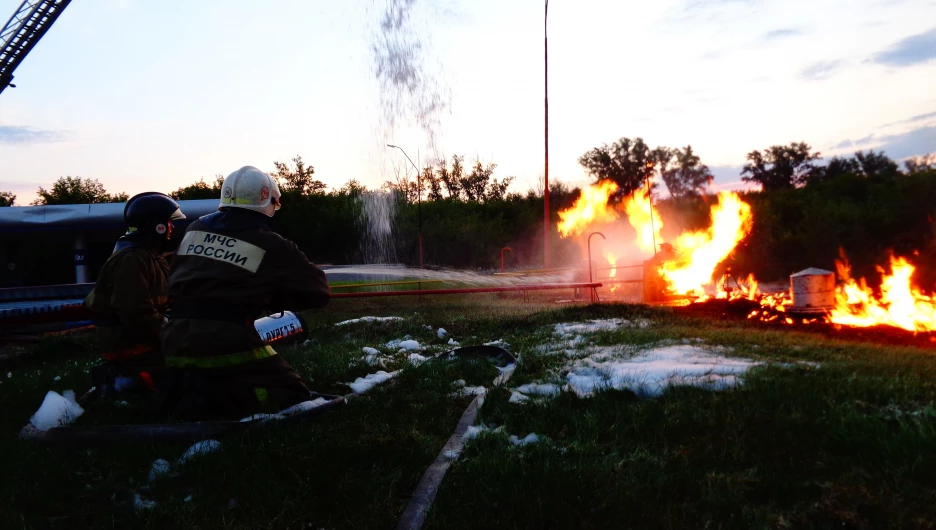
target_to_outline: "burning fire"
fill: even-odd
[[[617,262],[616,257],[612,252],[606,252],[605,256],[610,266],[609,279],[614,279],[616,275],[617,270],[616,263]],[[613,293],[619,288],[619,284],[612,284],[609,290]]]
[[[704,296],[704,286],[711,284],[713,275],[718,264],[728,257],[740,241],[750,233],[753,219],[750,206],[746,203],[734,192],[722,192],[718,194],[719,203],[711,210],[712,225],[707,229],[694,232],[685,232],[678,237],[674,244],[675,250],[675,258],[664,262],[659,271],[671,291],[681,295],[690,294]]]
[[[655,242],[662,242],[660,232],[663,225],[661,217],[653,206],[649,195],[641,190],[638,190],[624,201],[623,207],[628,217],[628,221],[637,232],[637,245],[643,251],[649,253],[655,253]]]
[[[836,290],[836,306],[829,317],[831,322],[848,326],[865,327],[884,324],[912,331],[936,331],[936,298],[924,294],[912,286],[911,277],[916,269],[902,257],[891,257],[890,264],[891,274],[887,274],[882,267],[877,269],[883,276],[880,289],[881,293],[879,299],[868,286],[864,278],[857,282],[850,277],[850,265],[844,260],[835,262],[840,280],[845,283]]]
[[[617,191],[618,187],[613,181],[603,181],[595,185],[582,189],[581,194],[571,208],[558,212],[560,220],[558,227],[561,236],[566,237],[579,234],[588,229],[594,222],[610,223],[617,219],[618,215],[614,208],[608,204],[609,197]]]

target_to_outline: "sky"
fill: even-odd
[[[35,200],[35,191],[63,176],[96,177],[112,192],[169,191],[249,164],[265,170],[298,154],[315,168],[316,177],[337,189],[352,178],[373,189],[409,166],[401,152],[385,145],[398,144],[418,165],[454,153],[498,165],[495,177],[515,176],[514,191],[542,188],[544,138],[543,2],[528,0],[349,0],[201,1],[74,0],[15,73],[15,85],[0,94],[0,191],[16,192],[20,206]],[[804,140],[825,157],[881,148],[895,160],[936,151],[936,0],[553,0],[548,8],[550,179],[577,185],[589,180],[577,160],[587,150],[622,137],[641,137],[652,146],[691,146],[714,172],[718,189],[737,189],[747,152]],[[405,38],[421,44],[418,95],[439,94],[446,105],[427,122],[411,119],[410,100],[379,81],[374,49],[382,49],[381,17],[389,1],[412,2]],[[21,0],[0,0],[0,22],[11,16]],[[391,125],[384,118],[389,110],[398,119]]]

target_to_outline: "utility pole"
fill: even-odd
[[[549,115],[548,104],[548,0],[545,0],[544,21],[544,112],[545,116],[544,125],[544,141],[545,145],[544,154],[544,260],[544,268],[550,268],[550,201],[549,178],[549,130],[548,119]]]

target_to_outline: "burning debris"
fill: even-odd
[[[838,285],[835,272],[818,269],[807,269],[791,276],[789,291],[764,292],[752,274],[743,279],[719,271],[725,261],[751,232],[754,220],[751,208],[736,192],[720,192],[710,214],[711,224],[707,229],[683,232],[671,242],[664,242],[661,236],[663,222],[650,197],[644,190],[639,190],[615,205],[612,200],[619,188],[613,182],[605,181],[584,189],[573,206],[560,212],[558,229],[562,237],[579,237],[584,248],[587,235],[595,230],[609,231],[609,227],[624,217],[636,234],[611,238],[610,244],[625,247],[630,244],[643,259],[643,301],[650,302],[681,300],[695,304],[718,300],[730,303],[743,302],[749,319],[788,324],[811,324],[820,322],[853,327],[889,326],[915,332],[936,331],[936,297],[924,293],[911,282],[915,267],[903,257],[891,257],[889,272],[879,266],[881,281],[879,292],[872,289],[864,278],[857,281],[851,277],[849,264],[844,256],[836,262]],[[604,247],[601,253],[608,265],[607,279],[612,293],[618,289],[621,253]]]

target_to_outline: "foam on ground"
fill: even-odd
[[[748,359],[731,358],[694,345],[680,344],[657,347],[644,351],[628,358],[620,347],[594,348],[599,351],[579,360],[570,361],[562,371],[565,375],[566,388],[580,396],[587,397],[602,389],[630,390],[640,397],[650,398],[660,396],[666,388],[672,386],[694,386],[716,390],[723,390],[741,384],[739,377],[752,367],[762,364]]]
[[[160,477],[168,474],[171,468],[170,463],[166,460],[162,459],[158,459],[152,463],[150,471],[148,477],[150,483],[156,480]]]
[[[393,372],[380,371],[368,375],[362,378],[358,377],[354,382],[346,384],[356,393],[363,393],[369,390],[375,386],[388,380],[397,375],[398,372]]]
[[[589,320],[585,322],[579,322],[559,323],[554,325],[554,332],[558,335],[564,338],[573,337],[577,335],[617,330],[623,327],[635,327],[644,328],[649,327],[650,321],[643,319],[633,320],[618,319],[603,319]]]
[[[539,442],[540,438],[537,434],[531,433],[522,439],[512,434],[509,438],[510,443],[516,446],[522,447]]]
[[[561,389],[558,384],[547,383],[543,384],[537,383],[529,383],[520,386],[514,389],[515,391],[528,396],[555,396],[559,394]]]
[[[49,391],[46,395],[40,407],[29,420],[31,426],[41,431],[45,431],[52,428],[70,424],[84,413],[84,409],[78,404],[75,398],[75,392],[68,390],[61,395],[54,391]]]

